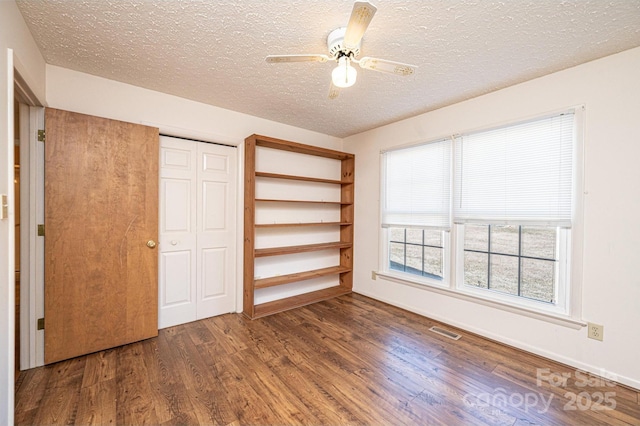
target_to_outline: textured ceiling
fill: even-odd
[[[264,58],[269,54],[326,53],[326,37],[332,29],[347,25],[353,2],[338,0],[189,1],[185,0],[20,0],[16,1],[44,57],[48,63],[335,136],[344,137],[640,45],[640,0],[512,0],[508,1],[454,0],[373,0],[379,9],[364,37],[361,55],[404,62],[420,66],[414,76],[402,77],[358,69],[356,86],[342,90],[338,99],[328,100],[328,89],[333,63],[266,64]]]

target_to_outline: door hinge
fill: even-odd
[[[37,321],[37,330],[44,330],[45,325],[44,318],[39,318]]]
[[[4,194],[3,194],[1,195],[0,196],[0,219],[4,219],[8,218],[8,196]]]
[[[37,235],[40,236],[45,236],[45,225],[43,224],[38,224],[37,227]]]
[[[37,135],[37,140],[41,142],[45,142],[45,130],[38,130]]]

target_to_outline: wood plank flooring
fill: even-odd
[[[472,335],[368,298],[353,294],[252,321],[234,313],[159,331],[159,337],[20,373],[16,385],[16,425],[78,424],[239,425],[337,425],[341,424],[528,425],[535,424],[640,425],[640,403],[637,391],[577,372],[569,367]],[[427,330],[434,324],[460,333],[464,337],[456,342]]]

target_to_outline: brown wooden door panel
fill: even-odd
[[[158,287],[157,251],[146,246],[148,240],[158,241],[158,129],[150,127],[48,108],[45,114],[46,139],[45,151],[45,363],[50,363],[152,337],[157,335],[157,293]]]

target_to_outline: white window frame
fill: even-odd
[[[393,277],[400,280],[410,279],[414,283],[422,285],[433,286],[441,288],[449,288],[451,285],[451,232],[448,230],[441,230],[442,234],[443,252],[443,275],[442,280],[439,280],[424,276],[419,276],[415,274],[390,269],[389,265],[390,261],[389,244],[389,228],[381,228],[382,240],[381,260],[379,264],[383,265],[382,272],[377,273],[381,275]],[[433,230],[433,228],[425,227],[416,227],[416,229],[426,229]]]
[[[573,149],[573,187],[572,191],[573,213],[571,229],[561,228],[558,244],[557,281],[556,291],[558,299],[555,304],[546,303],[484,289],[474,289],[461,283],[464,279],[463,262],[461,258],[463,254],[463,233],[459,232],[462,225],[452,225],[450,229],[443,232],[443,280],[436,280],[389,269],[389,231],[379,222],[379,241],[380,247],[379,267],[376,275],[386,280],[453,297],[576,329],[586,326],[586,322],[582,321],[582,285],[583,237],[584,231],[583,212],[585,188],[584,175],[584,133],[585,107],[581,105],[501,123],[472,131],[478,131],[517,124],[524,121],[533,120],[570,111],[574,113],[575,142]],[[381,151],[380,160],[380,181],[382,190],[385,180]],[[453,187],[453,164],[454,152],[452,156],[451,177]],[[443,140],[442,136],[432,141]]]
[[[566,228],[559,228],[556,245],[557,259],[555,263],[555,281],[554,285],[555,293],[555,303],[550,303],[527,298],[523,296],[514,295],[489,289],[475,288],[464,283],[464,225],[459,223],[456,227],[457,242],[456,247],[456,291],[477,297],[521,307],[561,315],[567,315],[569,307],[570,271],[570,264],[571,230]],[[500,225],[492,223],[485,223],[489,225]]]

